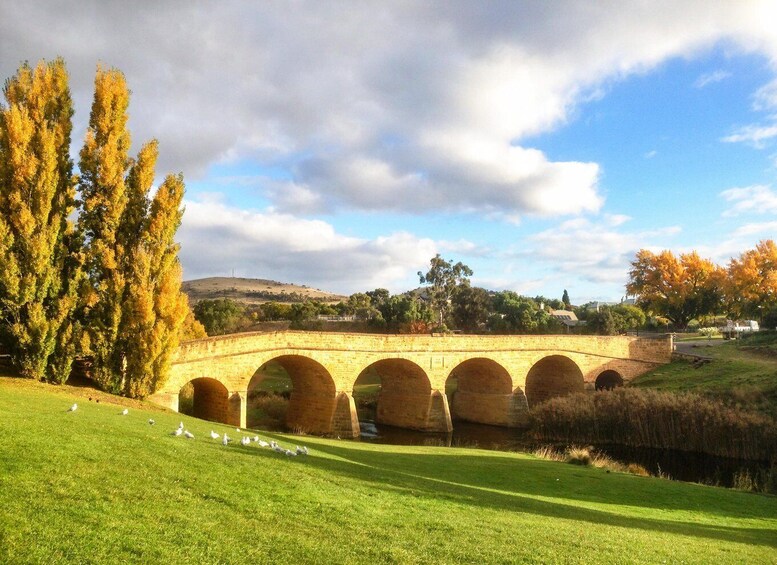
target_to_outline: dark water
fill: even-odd
[[[730,487],[734,485],[734,475],[746,471],[753,477],[769,469],[769,463],[733,459],[680,451],[645,448],[638,448],[616,445],[596,445],[596,450],[623,464],[637,463],[654,475],[662,475],[677,480]],[[493,450],[531,452],[541,446],[546,446],[549,442],[539,442],[529,437],[521,430],[464,422],[454,422],[454,432],[449,434],[420,432],[378,424],[366,419],[360,422],[362,433],[358,441],[396,445],[421,445],[463,447],[474,447]],[[567,446],[554,444],[556,448],[562,449]]]

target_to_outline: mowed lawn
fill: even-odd
[[[52,386],[0,377],[0,563],[466,563],[773,563],[777,561],[777,497],[634,476],[538,459],[526,455],[469,449],[387,446],[258,432],[263,439],[275,439],[285,446],[308,445],[310,456],[287,457],[253,444],[224,446],[208,437],[211,429],[238,439],[244,435],[231,428],[125,401],[83,389]],[[191,440],[169,435],[180,421],[197,437]],[[76,412],[66,412],[73,402],[79,402]],[[129,415],[119,415],[126,404]]]

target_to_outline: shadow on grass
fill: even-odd
[[[709,525],[687,522],[627,516],[601,510],[580,507],[575,501],[582,501],[628,507],[648,507],[672,511],[703,512],[733,519],[773,518],[777,513],[777,498],[725,491],[689,493],[689,489],[704,488],[686,484],[676,485],[670,482],[659,487],[652,480],[626,475],[608,474],[554,462],[497,456],[381,453],[377,451],[316,444],[314,449],[335,458],[307,457],[303,462],[334,474],[344,475],[373,484],[378,488],[403,492],[410,496],[447,500],[453,503],[510,512],[527,513],[553,518],[585,521],[593,524],[651,531],[772,547],[777,547],[777,532],[773,529]],[[758,512],[753,505],[742,506],[742,499],[730,501],[731,511],[725,512],[715,505],[722,497],[754,497],[763,512]],[[567,503],[539,499],[535,497],[566,499]],[[289,439],[279,435],[275,439],[288,445]]]

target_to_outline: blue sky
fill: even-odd
[[[183,171],[187,183],[186,210],[179,236],[185,278],[235,275],[280,280],[346,293],[385,287],[396,293],[413,287],[435,252],[474,268],[473,284],[559,298],[566,288],[575,302],[622,298],[629,262],[639,247],[698,252],[722,264],[777,231],[777,6],[774,2],[539,3],[535,2],[300,2],[289,4],[221,2],[206,9],[196,3],[136,4],[93,2],[0,2],[0,75],[9,77],[21,61],[65,56],[76,105],[74,156],[84,133],[96,63],[121,68],[133,92],[130,110],[134,149],[151,136],[160,139],[159,173]]]

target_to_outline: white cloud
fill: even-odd
[[[650,150],[644,154],[644,158],[647,159],[651,159],[655,157],[658,154],[657,150]]]
[[[208,202],[186,201],[186,212],[177,236],[181,244],[180,254],[187,279],[221,275],[233,272],[241,276],[280,279],[286,282],[297,282],[347,294],[381,286],[396,290],[406,290],[408,282],[419,268],[423,268],[437,251],[438,245],[430,239],[418,238],[406,232],[397,232],[370,240],[345,236],[336,232],[330,224],[316,220],[302,220],[286,214],[243,211],[215,201]]]
[[[728,202],[734,203],[731,208],[723,212],[723,216],[729,217],[747,213],[763,214],[768,213],[777,213],[777,192],[773,191],[770,186],[762,185],[753,185],[748,187],[732,188],[721,192],[720,196]]]
[[[675,226],[643,231],[630,232],[612,229],[625,222],[615,223],[581,218],[563,223],[557,227],[543,231],[528,238],[529,243],[533,244],[533,248],[523,253],[527,256],[551,265],[566,276],[601,284],[625,284],[630,262],[640,248],[661,248],[654,240],[678,234],[681,229]]]
[[[745,143],[759,149],[766,147],[766,142],[777,136],[777,116],[773,116],[774,123],[770,124],[753,124],[745,126],[736,131],[736,132],[722,138],[721,141],[729,143]]]
[[[277,209],[298,213],[346,208],[410,211],[465,210],[517,220],[527,214],[548,216],[597,211],[603,204],[598,164],[573,159],[558,163],[529,145],[528,137],[550,131],[572,120],[578,105],[605,93],[612,82],[647,71],[671,57],[691,56],[722,41],[732,50],[762,53],[777,62],[777,18],[774,2],[714,3],[699,1],[635,4],[616,10],[606,3],[572,2],[562,8],[546,3],[491,2],[403,3],[392,4],[299,2],[290,4],[225,1],[207,10],[197,3],[163,3],[150,10],[117,3],[63,1],[55,5],[31,2],[7,3],[0,21],[0,75],[10,77],[19,61],[62,55],[68,60],[78,112],[75,139],[83,134],[96,60],[122,68],[133,91],[131,122],[135,140],[160,139],[160,171],[182,171],[192,179],[217,162],[294,163],[289,186],[266,188]],[[773,130],[754,128],[733,134],[743,141],[764,142]],[[768,88],[760,98],[771,100]]]
[[[732,238],[736,239],[745,238],[751,238],[756,235],[774,238],[774,235],[777,234],[777,221],[773,221],[769,222],[753,223],[743,225],[736,229],[732,234]]]
[[[694,83],[694,87],[699,88],[703,88],[711,84],[717,83],[722,81],[730,77],[732,73],[718,69],[712,72],[704,74],[698,77]]]
[[[762,87],[755,93],[753,106],[756,111],[777,109],[777,78]]]

